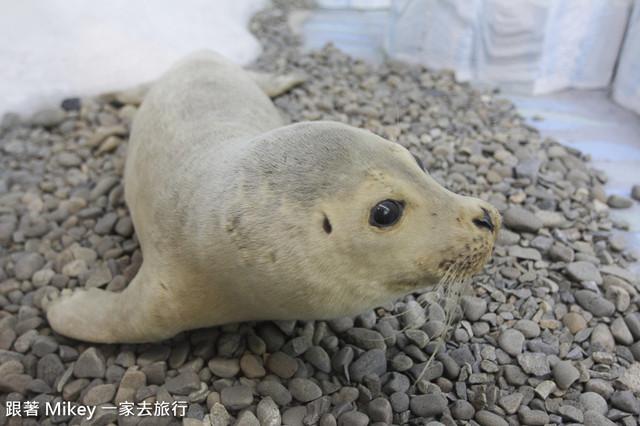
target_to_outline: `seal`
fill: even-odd
[[[126,199],[144,257],[140,270],[125,290],[118,293],[93,288],[56,298],[46,306],[48,319],[55,332],[84,341],[116,343],[159,341],[189,329],[250,320],[325,319],[360,313],[408,293],[472,275],[484,266],[490,255],[500,224],[499,214],[490,204],[474,198],[457,195],[438,185],[424,169],[420,161],[402,146],[360,129],[334,122],[303,122],[284,126],[279,113],[254,76],[213,53],[200,51],[174,66],[152,86],[135,117],[128,148],[124,179]],[[261,86],[269,86],[268,79],[262,78]]]

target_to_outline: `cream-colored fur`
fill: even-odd
[[[334,122],[307,122],[284,126],[277,110],[251,74],[212,53],[200,52],[175,65],[150,89],[134,121],[125,172],[125,195],[145,259],[140,271],[125,291],[118,294],[96,289],[56,299],[48,306],[48,319],[56,332],[79,339],[98,342],[137,342],[161,340],[188,329],[246,320],[328,318],[358,313],[420,288],[436,284],[455,264],[458,270],[473,273],[486,263],[498,231],[499,215],[487,202],[456,195],[439,186],[416,162],[406,149],[365,131]],[[405,208],[397,225],[380,229],[369,224],[370,209],[383,199],[403,200]],[[479,227],[471,221],[483,216],[483,207],[496,225],[493,231]]]

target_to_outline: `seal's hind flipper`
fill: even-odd
[[[137,343],[159,341],[171,337],[181,330],[172,309],[171,297],[160,284],[153,281],[153,275],[146,271],[143,265],[135,278],[123,292],[119,293],[93,288],[87,290],[79,289],[72,292],[68,290],[59,295],[52,295],[51,300],[43,303],[50,324],[54,331],[65,336],[80,340],[101,343]]]
[[[300,73],[278,74],[256,72],[254,71],[247,71],[264,92],[271,98],[274,98],[303,83],[306,81],[306,76]]]

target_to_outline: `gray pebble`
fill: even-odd
[[[219,403],[220,402],[215,402],[212,406],[210,410],[210,416],[209,418],[212,426],[229,426],[231,419],[231,417],[226,409],[223,404]]]
[[[390,395],[390,402],[392,406],[394,412],[399,413],[405,412],[405,411],[409,410],[410,406],[410,398],[406,393],[402,392],[396,392]]]
[[[625,316],[625,322],[629,330],[633,336],[635,341],[640,340],[640,313],[634,312]]]
[[[32,345],[32,351],[36,356],[41,357],[55,352],[58,350],[59,344],[53,337],[41,335],[34,338]]]
[[[617,317],[612,321],[610,328],[612,336],[614,337],[616,341],[624,345],[629,346],[634,343],[634,339],[625,321],[622,317]]]
[[[369,419],[367,415],[363,413],[356,411],[350,411],[341,415],[338,419],[338,426],[365,426],[369,425]]]
[[[336,420],[334,415],[330,413],[326,413],[328,414],[323,415],[320,420],[319,426],[337,426],[337,420]]]
[[[526,248],[518,246],[511,246],[508,250],[508,255],[520,259],[538,261],[542,259],[542,256],[540,252],[534,248]]]
[[[320,387],[312,381],[308,379],[298,378],[294,378],[289,381],[288,385],[288,389],[292,396],[297,400],[303,403],[306,403],[321,397],[322,395],[322,391]]]
[[[614,392],[614,388],[610,382],[606,380],[595,378],[593,378],[588,380],[585,386],[585,390],[588,392],[594,392],[602,396],[605,400],[609,400],[612,396]]]
[[[270,397],[278,406],[284,406],[290,403],[292,399],[292,396],[288,389],[280,383],[274,380],[263,380],[258,383],[256,389],[261,395]]]
[[[524,372],[536,376],[542,376],[550,373],[551,372],[549,364],[549,360],[547,355],[543,353],[538,353],[526,352],[517,356],[518,363]]]
[[[508,414],[515,414],[519,409],[524,398],[523,393],[515,392],[510,394],[506,395],[499,399],[498,403],[501,408]]]
[[[536,425],[541,426],[549,423],[549,415],[545,411],[539,410],[533,410],[526,406],[522,406],[518,412],[518,416],[523,425]]]
[[[250,426],[259,426],[262,424],[257,417],[249,410],[244,410],[238,417],[235,425]],[[187,426],[186,424],[182,426]]]
[[[349,373],[352,380],[357,382],[361,382],[365,375],[369,373],[376,374],[380,376],[386,372],[387,364],[386,356],[384,351],[380,349],[372,349],[359,356],[349,367]]]
[[[52,391],[52,387],[50,386],[43,380],[37,378],[30,381],[26,388],[27,391],[40,394],[45,393],[51,393]]]
[[[304,418],[303,421],[304,424],[318,424],[321,418],[324,414],[328,413],[331,407],[331,403],[332,399],[328,396],[324,396],[311,402],[306,405],[307,413]]]
[[[399,317],[403,327],[403,329],[414,328],[420,328],[425,323],[427,319],[425,311],[421,304],[414,300],[411,300],[404,306],[400,309],[400,313]]]
[[[541,331],[540,326],[535,322],[531,320],[526,319],[522,319],[517,321],[514,325],[514,329],[515,329],[521,332],[525,338],[529,339],[534,338],[539,336]]]
[[[543,226],[543,222],[533,213],[521,207],[514,206],[505,211],[503,215],[504,223],[512,230],[532,233],[536,233]]]
[[[378,348],[379,349],[386,349],[386,344],[383,336],[378,332],[373,330],[362,328],[356,328],[349,329],[346,333],[347,341],[360,348],[367,350]]]
[[[331,363],[331,359],[327,353],[321,346],[315,346],[310,348],[305,352],[304,356],[305,360],[311,364],[317,369],[325,373],[330,373],[332,369]]]
[[[76,377],[81,378],[100,378],[104,377],[106,370],[106,365],[104,357],[101,352],[94,347],[90,347],[80,354],[74,366],[73,372]]]
[[[607,198],[607,203],[610,207],[623,209],[631,207],[633,205],[633,201],[630,199],[626,197],[615,194],[611,195]]]
[[[593,264],[589,262],[585,261],[579,261],[568,264],[565,270],[568,276],[578,282],[591,281],[596,282],[596,284],[603,284],[603,279],[597,267]]]
[[[276,352],[271,355],[267,360],[266,364],[268,369],[275,374],[284,379],[288,379],[294,375],[298,369],[298,364],[295,359],[289,356],[282,352]]]
[[[52,353],[47,355],[46,355],[38,361],[37,368],[37,377],[42,380],[50,386],[53,386],[59,376],[63,374],[65,370],[64,366],[58,355]]]
[[[263,366],[261,360],[256,356],[249,353],[245,353],[242,357],[240,361],[240,366],[242,371],[246,377],[251,378],[258,378],[266,376],[266,371]]]
[[[617,391],[612,395],[611,400],[613,406],[625,412],[630,413],[636,415],[640,414],[640,403],[637,398],[632,392],[626,391]]]
[[[498,415],[486,410],[481,410],[476,413],[474,420],[482,426],[509,426],[508,422]]]
[[[553,245],[549,250],[549,256],[552,260],[557,261],[565,262],[566,263],[570,263],[574,261],[575,255],[574,251],[570,248],[562,245]]]
[[[160,361],[147,365],[140,370],[145,374],[148,384],[162,385],[165,383],[165,379],[167,371],[167,366],[164,361]],[[109,369],[106,371],[109,372]]]
[[[224,358],[231,358],[236,351],[240,348],[242,338],[239,334],[231,333],[226,333],[221,335],[217,343],[217,351],[218,355]]]
[[[500,348],[510,355],[514,357],[522,353],[524,345],[525,337],[522,332],[514,328],[510,328],[503,331],[500,335],[498,342]]]
[[[589,290],[579,290],[575,292],[575,297],[581,307],[590,312],[594,315],[600,317],[607,317],[612,315],[615,311],[615,305],[611,302],[603,297]]]
[[[274,400],[267,396],[262,399],[258,404],[256,410],[257,419],[259,420],[259,424],[263,426],[279,426],[282,420],[280,412]]]
[[[598,345],[600,349],[609,352],[613,352],[615,345],[615,341],[613,336],[608,326],[604,324],[599,324],[592,330],[590,341],[592,345]]]
[[[367,404],[367,411],[369,418],[372,422],[381,422],[387,424],[391,424],[393,417],[393,410],[390,402],[385,398],[380,397],[375,399],[371,401]]]
[[[116,386],[113,384],[105,384],[92,387],[86,394],[83,401],[85,405],[92,406],[96,406],[104,404],[111,402],[115,395],[116,391]]]
[[[426,394],[412,397],[410,403],[410,408],[412,412],[419,416],[426,417],[437,416],[442,414],[447,407],[447,402],[445,397],[440,394]]]
[[[574,382],[580,378],[580,373],[578,369],[574,367],[570,361],[558,361],[553,368],[553,375],[556,383],[559,388],[565,390],[569,388]]]
[[[585,392],[579,395],[579,402],[585,407],[589,410],[592,410],[600,414],[604,415],[608,412],[608,408],[606,400],[600,395],[596,393],[592,392]]]
[[[304,418],[307,413],[306,407],[302,406],[295,406],[285,410],[282,414],[282,425],[301,425]]]
[[[20,257],[15,266],[14,272],[17,279],[22,280],[29,280],[38,269],[42,268],[45,262],[44,258],[40,254],[36,253],[26,253]]]
[[[239,373],[240,369],[240,364],[238,359],[232,359],[214,358],[208,362],[208,367],[214,375],[224,378],[230,378],[234,377]]]
[[[462,307],[464,314],[465,318],[470,321],[475,321],[479,320],[481,316],[485,314],[487,310],[487,302],[483,299],[477,297],[471,296],[462,296],[460,303]]]
[[[569,422],[578,423],[584,423],[584,413],[579,409],[569,404],[560,406],[558,410],[558,414],[565,420]]]
[[[640,201],[640,184],[637,184],[632,186],[631,195],[632,198],[636,200]]]
[[[18,373],[5,374],[7,375],[0,376],[0,391],[7,393],[16,392],[25,395],[29,384],[33,379],[32,377],[26,374]]]
[[[251,388],[246,385],[236,385],[238,386],[229,387],[222,390],[220,394],[221,396],[221,402],[228,410],[238,410],[248,407],[253,401],[253,394]]]
[[[593,409],[588,409],[584,414],[584,426],[615,426],[616,424],[612,421],[608,419],[605,415]]]
[[[312,339],[308,336],[300,336],[286,342],[282,348],[282,352],[292,357],[296,357],[303,354],[310,348],[313,346]]]
[[[331,319],[326,321],[332,330],[337,333],[342,333],[347,331],[354,327],[354,322],[352,318],[348,317],[342,317],[344,318]]]
[[[467,401],[463,400],[456,400],[450,407],[452,417],[457,420],[462,420],[467,421],[472,419],[475,415],[475,410],[473,406]]]
[[[53,127],[59,124],[66,119],[66,112],[62,108],[56,107],[52,108],[47,108],[41,109],[37,111],[31,116],[30,121],[33,125],[47,127]]]
[[[185,372],[171,379],[167,380],[164,386],[168,392],[174,395],[187,395],[191,393],[200,389],[200,379],[197,373],[189,372]]]

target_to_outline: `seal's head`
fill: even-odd
[[[242,170],[251,170],[234,194],[238,199],[233,211],[235,219],[234,231],[243,234],[238,240],[248,261],[255,261],[258,253],[262,254],[262,267],[283,273],[285,282],[296,281],[296,304],[302,307],[293,317],[304,318],[331,317],[361,312],[413,291],[468,277],[481,269],[488,260],[500,226],[500,215],[491,205],[479,199],[457,195],[440,186],[425,170],[420,161],[403,147],[365,131],[336,123],[310,121],[278,129],[253,147],[259,154],[244,157],[260,160],[242,166]],[[284,300],[293,301],[290,286],[282,296]],[[247,205],[253,206],[250,212],[242,208]],[[271,149],[274,143],[279,145],[279,149]]]

